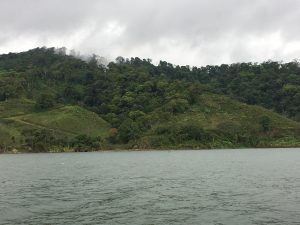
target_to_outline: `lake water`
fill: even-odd
[[[221,150],[187,151],[158,151],[85,153],[0,155],[0,224],[52,225],[57,224],[69,225],[86,224],[126,224],[130,225],[153,224],[157,225],[192,224],[217,225],[226,224],[230,225],[265,224],[300,224],[300,149],[258,149],[254,150]]]

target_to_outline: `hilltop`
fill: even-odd
[[[200,67],[178,66],[162,61],[156,67],[150,60],[136,58],[126,59],[120,57],[106,66],[99,64],[98,58],[94,55],[85,61],[66,54],[64,49],[38,48],[25,52],[0,55],[0,148],[3,153],[15,149],[26,152],[65,151],[87,151],[105,149],[143,148],[145,149],[212,148],[259,147],[295,147],[300,146],[300,70],[298,62],[282,63],[268,61],[262,64],[248,63]]]

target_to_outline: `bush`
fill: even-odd
[[[156,135],[160,135],[165,137],[163,138],[167,138],[173,143],[178,143],[182,141],[191,141],[189,140],[199,141],[205,143],[209,142],[212,138],[212,135],[204,130],[200,124],[194,121],[189,121],[183,124],[162,125],[157,127],[154,131]]]
[[[173,131],[171,127],[172,126],[166,126],[160,125],[162,126],[158,126],[155,130],[155,134],[160,135],[165,135],[165,134],[167,135],[172,133]]]
[[[99,137],[91,137],[87,135],[84,134],[76,136],[72,142],[72,146],[75,147],[76,151],[81,151],[83,149],[88,149],[88,148],[92,149],[96,149],[100,148],[101,144],[101,138]]]
[[[181,125],[179,131],[179,136],[181,136],[183,140],[194,140],[198,141],[205,142],[205,143],[211,140],[211,135],[210,135],[196,122],[188,122],[188,123]]]
[[[54,136],[47,130],[30,130],[23,132],[23,133],[25,137],[25,142],[26,146],[30,148],[32,152],[47,152],[52,145],[56,144],[56,141]]]

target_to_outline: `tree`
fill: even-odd
[[[259,123],[261,127],[264,132],[269,131],[271,127],[271,119],[267,116],[262,116],[261,118],[260,116]]]
[[[81,93],[75,89],[75,88],[71,86],[67,86],[64,91],[63,96],[67,99],[73,101],[79,101],[81,98]]]
[[[137,122],[134,122],[132,119],[128,118],[120,125],[118,132],[119,139],[124,143],[128,143],[131,140],[136,140],[140,137],[141,133],[141,130]]]
[[[116,63],[120,64],[124,64],[125,63],[125,59],[121,56],[119,56],[115,59]]]
[[[54,98],[52,95],[46,94],[41,94],[37,99],[36,104],[36,108],[40,110],[45,110],[53,107],[55,103]]]
[[[187,90],[187,99],[190,105],[191,104],[195,104],[198,100],[200,95],[203,91],[204,88],[199,84],[201,83],[196,83],[191,85],[190,85]]]
[[[185,99],[172,99],[171,101],[166,104],[165,109],[165,110],[175,114],[178,113],[182,113],[186,111],[189,107],[189,104],[187,100]]]
[[[24,132],[25,138],[25,142],[27,146],[31,148],[31,151],[36,152],[47,152],[52,145],[55,144],[55,137],[47,130],[29,130],[31,131]]]
[[[12,73],[7,73],[5,75],[7,76],[0,79],[0,101],[4,101],[10,98],[14,98],[19,96],[22,92],[24,89],[24,85],[25,81],[23,78],[19,78],[16,74]]]

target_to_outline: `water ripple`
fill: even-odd
[[[83,224],[128,224],[132,225],[137,224],[212,224],[217,225],[226,224],[235,225],[260,224],[300,224],[300,149],[282,150],[278,149],[273,151],[265,150],[216,151],[126,152],[115,152],[72,154],[4,155],[0,155],[0,214],[0,224],[37,224],[41,225],[52,224],[76,225]]]

